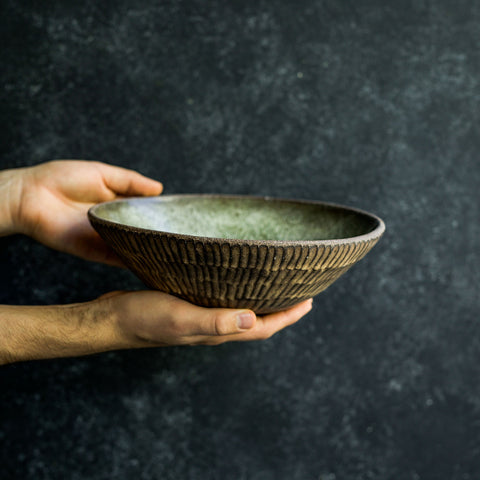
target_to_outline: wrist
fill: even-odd
[[[0,202],[0,236],[4,236],[17,233],[24,233],[25,228],[22,224],[21,215],[21,202],[22,196],[25,171],[27,169],[22,168],[0,171],[0,198],[2,198],[2,202]]]
[[[127,297],[132,292],[115,291],[106,294],[91,302],[96,311],[104,312],[102,315],[105,319],[107,327],[110,333],[110,337],[115,339],[115,343],[118,349],[129,348],[141,348],[149,345],[149,342],[138,334],[135,329],[129,328],[129,322],[125,320],[131,318],[138,318],[139,312],[132,314]]]

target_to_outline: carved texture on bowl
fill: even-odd
[[[196,304],[208,307],[252,308],[258,315],[281,310],[294,305],[323,291],[365,255],[377,242],[379,238],[328,245],[266,245],[247,243],[232,243],[219,239],[178,239],[169,234],[153,232],[134,232],[100,222],[94,222],[94,227],[108,244],[113,248],[126,264],[148,287],[166,292]]]

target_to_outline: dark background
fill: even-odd
[[[114,352],[85,358],[23,363],[0,368],[0,462],[2,479],[189,479],[222,480],[479,479],[480,467],[479,189],[480,185],[480,2],[465,0],[386,0],[102,1],[31,2],[14,0],[1,2],[1,168],[30,165],[56,158],[88,158],[133,168],[163,181],[166,193],[195,192],[246,193],[333,201],[373,211],[385,220],[388,231],[372,253],[314,301],[314,311],[299,323],[264,342],[207,347]],[[78,260],[49,250],[25,237],[1,239],[0,302],[12,304],[49,304],[85,301],[111,290],[143,287],[130,273]]]

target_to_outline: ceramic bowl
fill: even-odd
[[[122,259],[129,269],[137,275],[148,287],[166,292],[202,306],[247,308],[261,314],[282,310],[316,295],[325,289],[357,262],[375,245],[385,230],[383,220],[371,214],[357,209],[322,202],[242,196],[208,195],[166,195],[157,197],[121,199],[96,205],[88,213],[91,224],[104,240]]]

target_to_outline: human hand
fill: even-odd
[[[131,170],[92,161],[67,160],[49,162],[32,167],[8,171],[17,177],[17,194],[12,197],[16,200],[11,208],[12,216],[16,231],[27,235],[54,249],[75,255],[85,259],[122,267],[122,262],[105,244],[91,226],[87,217],[87,211],[94,204],[126,196],[148,196],[159,195],[163,190],[162,184]]]
[[[122,349],[185,345],[216,345],[231,341],[246,341],[266,339],[286,327],[293,324],[310,311],[313,300],[305,301],[287,310],[259,317],[249,310],[206,308],[195,306],[185,301],[158,291],[140,291],[136,292],[112,292],[90,302],[67,305],[41,306],[12,306],[0,305],[0,365],[19,361],[78,356]]]
[[[312,309],[312,299],[303,302],[287,310],[258,317],[250,310],[242,310],[199,307],[173,296],[157,291],[138,291],[136,292],[112,292],[101,297],[92,303],[96,308],[109,313],[113,318],[113,325],[117,326],[117,338],[121,338],[127,348],[154,346],[185,345],[216,345],[231,341],[246,341],[266,339],[286,327],[296,322]]]

